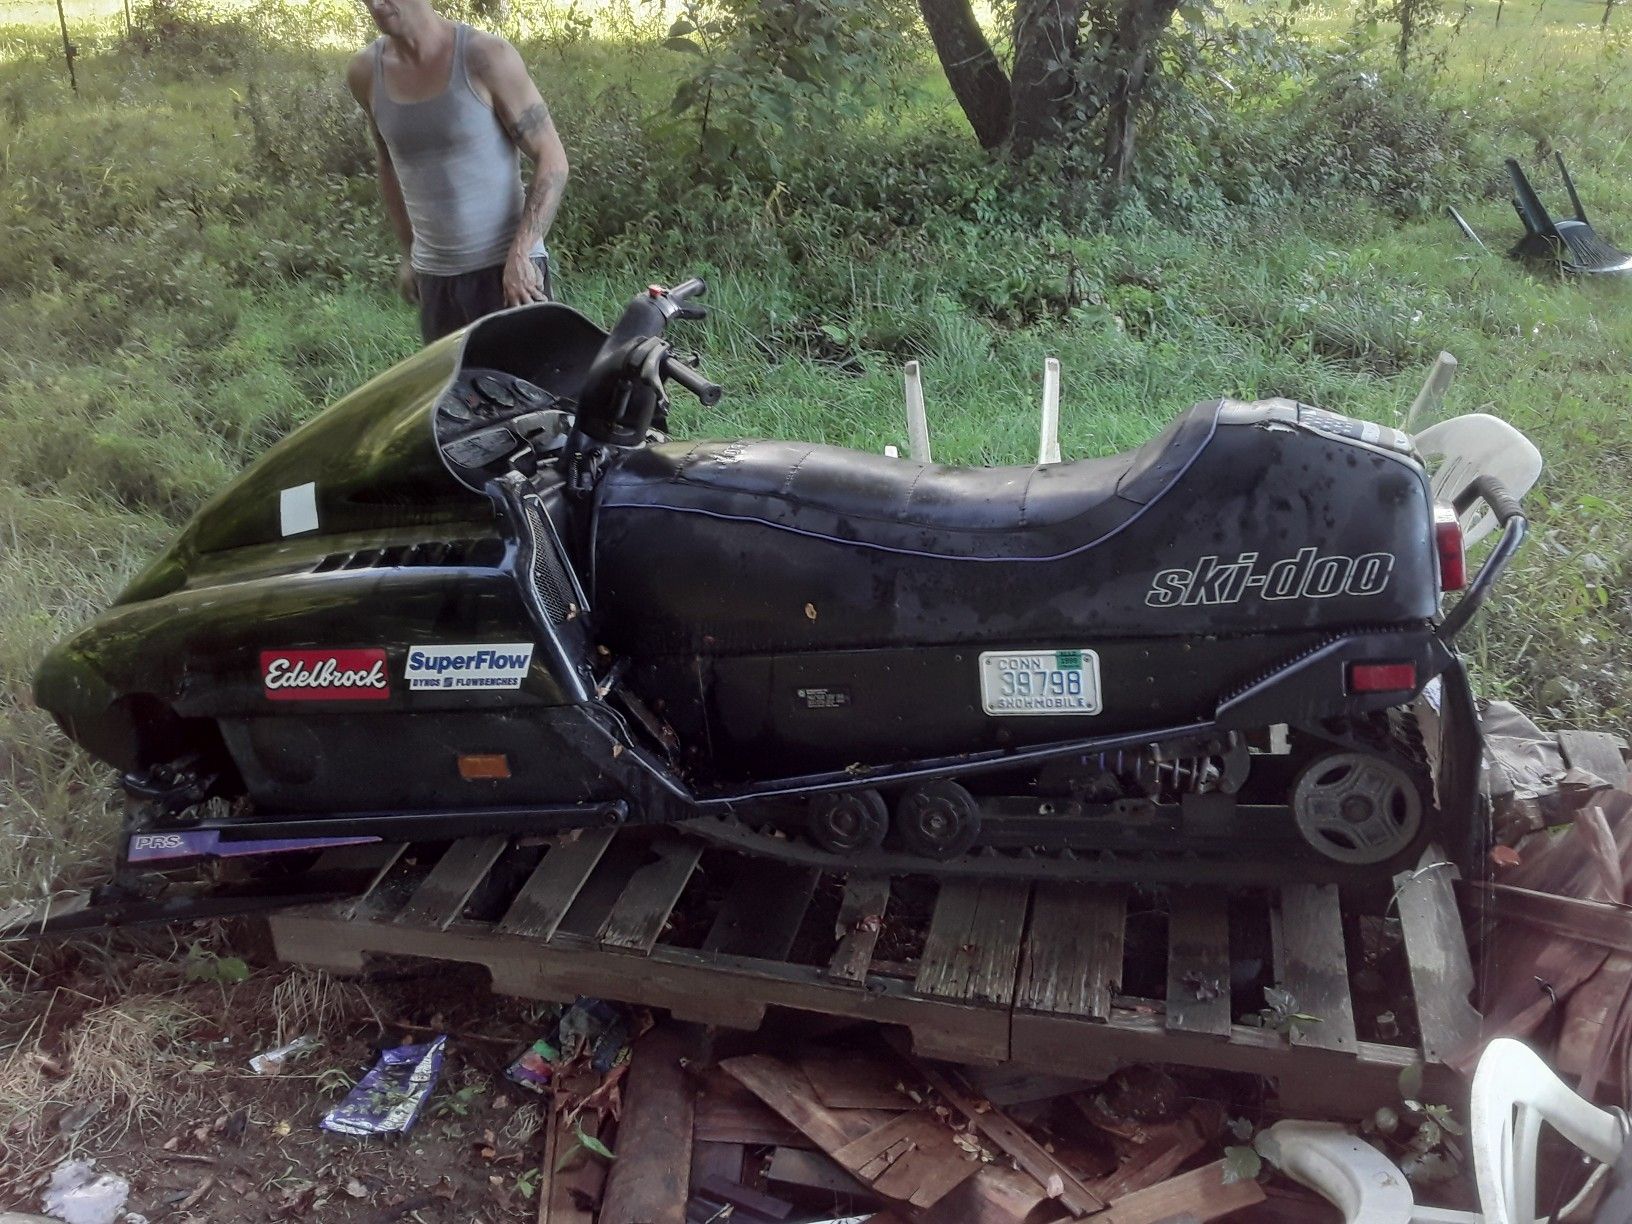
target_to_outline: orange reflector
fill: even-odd
[[[1348,671],[1348,692],[1352,694],[1405,691],[1414,690],[1417,685],[1417,673],[1415,664],[1411,662],[1397,663],[1355,663],[1350,665]]]
[[[458,758],[458,765],[461,778],[468,781],[481,780],[503,780],[511,777],[507,756],[503,754],[461,754]]]

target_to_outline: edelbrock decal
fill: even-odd
[[[410,647],[404,674],[410,689],[474,690],[518,689],[530,668],[533,643],[511,643]]]
[[[1242,552],[1232,562],[1213,555],[1201,557],[1193,567],[1166,569],[1156,574],[1144,602],[1151,607],[1167,607],[1230,604],[1252,594],[1266,600],[1321,599],[1341,595],[1361,597],[1378,595],[1387,587],[1395,561],[1393,554],[1379,552],[1353,557],[1337,555],[1319,556],[1315,547],[1301,548],[1295,556],[1260,567],[1258,552]]]
[[[379,647],[353,649],[291,650],[270,650],[261,652],[260,663],[265,694],[270,701],[310,700],[384,700],[390,697],[385,651]]]

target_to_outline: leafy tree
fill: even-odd
[[[1017,159],[1103,124],[1102,164],[1115,184],[1125,180],[1131,168],[1137,117],[1146,88],[1157,67],[1157,47],[1181,0],[1016,0],[1013,15],[1013,62],[1008,73],[975,17],[970,0],[918,0],[920,10],[952,89],[981,144],[990,150],[1005,147]]]

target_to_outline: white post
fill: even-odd
[[[1040,441],[1037,463],[1041,465],[1060,463],[1061,457],[1058,437],[1059,419],[1060,371],[1059,360],[1049,356],[1045,361]]]
[[[909,446],[909,456],[913,461],[926,463],[932,462],[926,412],[921,381],[919,361],[913,360],[905,364],[905,389]]]
[[[1419,392],[1407,413],[1404,428],[1405,433],[1413,433],[1420,419],[1439,410],[1458,368],[1458,360],[1448,352],[1441,351],[1435,361]]]

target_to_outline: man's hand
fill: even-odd
[[[507,259],[503,275],[503,294],[505,307],[511,307],[536,302],[545,302],[550,300],[545,290],[542,275],[529,254],[512,251]]]
[[[419,294],[417,278],[409,259],[405,257],[400,262],[397,275],[398,290],[405,301],[411,304],[419,304]]]

